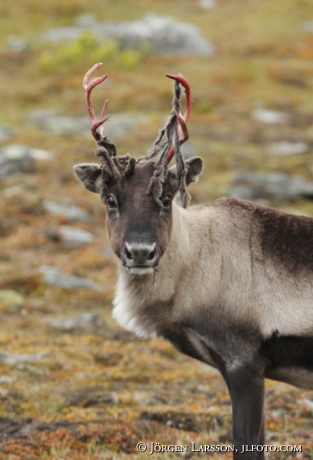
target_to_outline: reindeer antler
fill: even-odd
[[[100,126],[109,118],[109,116],[105,116],[108,100],[106,100],[103,106],[100,116],[100,120],[96,122],[96,119],[93,105],[92,104],[90,98],[91,93],[94,87],[102,83],[107,77],[107,75],[105,75],[95,78],[88,83],[88,80],[93,73],[103,64],[101,63],[97,63],[86,73],[83,79],[83,86],[85,93],[85,97],[88,111],[91,123],[91,130],[92,134],[98,142],[102,136],[102,132],[101,134],[97,131]]]
[[[179,140],[180,146],[189,139],[189,135],[186,123],[189,117],[191,109],[191,101],[190,86],[186,78],[180,74],[176,75],[166,74],[167,77],[173,79],[175,82],[175,97],[176,101],[174,99],[174,110],[173,112],[176,118],[180,125],[179,134]],[[180,90],[179,83],[185,88],[186,100],[186,109],[184,115],[183,115],[175,109],[175,102],[177,101],[177,105],[179,105],[180,97]],[[169,163],[174,155],[175,149],[175,143],[173,139],[172,146],[166,157],[166,162]]]
[[[191,102],[190,87],[187,79],[180,74],[174,75],[166,74],[167,77],[172,79],[175,81],[174,90],[174,96],[171,113],[164,127],[160,130],[158,135],[147,155],[138,159],[137,161],[144,159],[148,160],[160,154],[159,164],[168,164],[171,160],[175,152],[179,151],[179,146],[183,144],[189,137],[188,130],[186,124],[190,114],[191,108]],[[180,112],[180,107],[181,89],[180,84],[185,88],[186,98],[186,109],[183,116]],[[167,139],[163,142],[163,137],[166,132]],[[179,126],[177,129],[177,123],[178,122]]]

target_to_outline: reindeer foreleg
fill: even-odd
[[[242,364],[227,366],[223,374],[229,389],[232,405],[233,432],[232,437],[232,442],[236,449],[234,459],[251,460],[260,460],[264,458],[264,452],[261,450],[264,442],[264,379],[262,366],[255,362]],[[257,448],[254,446],[261,446]]]

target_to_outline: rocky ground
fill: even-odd
[[[258,201],[290,212],[313,215],[313,6],[311,0],[211,0],[139,1],[129,7],[131,2],[68,0],[11,2],[2,0],[0,7],[0,326],[0,460],[58,459],[97,460],[102,459],[147,458],[151,443],[188,446],[188,452],[155,452],[151,458],[197,458],[208,454],[191,451],[192,442],[198,447],[205,444],[230,444],[231,424],[230,400],[222,378],[210,368],[181,355],[163,341],[141,341],[121,329],[110,316],[115,280],[115,262],[105,232],[105,209],[96,197],[84,191],[73,178],[72,167],[76,162],[95,161],[93,153],[95,146],[89,131],[81,82],[83,74],[96,62],[104,61],[103,70],[110,78],[95,91],[94,99],[97,112],[105,99],[109,98],[107,133],[116,142],[119,152],[140,156],[147,152],[170,110],[171,84],[163,75],[180,71],[189,79],[192,88],[193,110],[190,122],[190,139],[185,148],[185,156],[199,154],[204,158],[205,170],[199,183],[191,186],[193,204],[223,196],[233,196]],[[313,394],[276,382],[267,382],[267,444],[302,446],[302,452],[267,454],[274,459],[313,458]],[[137,442],[147,442],[147,453],[136,452]]]

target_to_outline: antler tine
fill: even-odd
[[[188,131],[186,123],[189,117],[191,109],[191,99],[190,86],[186,78],[181,75],[182,74],[174,75],[166,74],[167,77],[172,79],[180,84],[185,88],[186,100],[186,109],[184,115],[183,115],[175,110],[173,112],[180,126],[179,133],[179,141],[180,145],[187,141],[189,137]],[[169,163],[174,155],[175,148],[174,142],[166,157],[166,162]]]
[[[91,130],[92,134],[96,140],[96,141],[100,140],[101,136],[97,130],[110,116],[105,116],[108,101],[106,100],[101,111],[100,120],[96,121],[95,113],[94,108],[91,102],[90,97],[92,91],[94,87],[102,83],[107,77],[107,75],[105,75],[95,78],[88,83],[88,80],[91,76],[103,63],[97,63],[86,73],[83,79],[83,86],[85,93],[85,97],[88,111],[91,124]]]

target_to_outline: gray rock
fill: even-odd
[[[289,176],[283,173],[273,173],[250,172],[242,174],[238,174],[235,180],[235,186],[230,191],[230,196],[238,198],[254,200],[255,199],[281,199],[294,200],[302,196],[308,198],[313,199],[313,182],[306,181],[298,176]]]
[[[13,35],[10,35],[7,39],[7,41],[9,48],[13,51],[17,53],[20,53],[26,50],[28,46],[27,41],[22,37],[17,36]]]
[[[82,208],[71,203],[63,202],[64,203],[59,203],[52,200],[45,199],[42,204],[44,209],[52,215],[66,218],[69,221],[73,221],[92,222],[91,216]]]
[[[141,48],[143,44],[148,43],[156,53],[165,54],[173,53],[178,54],[190,54],[210,56],[214,54],[215,50],[211,43],[204,37],[194,25],[187,23],[183,23],[176,21],[172,18],[152,14],[148,14],[141,19],[130,22],[109,22],[99,23],[95,22],[94,18],[89,18],[90,24],[86,20],[80,21],[74,26],[55,28],[49,30],[40,36],[40,40],[47,40],[56,43],[61,43],[78,39],[81,35],[87,31],[94,36],[96,40],[100,43],[108,39],[113,38],[117,40],[122,48]]]
[[[252,201],[256,200],[259,198],[259,194],[254,190],[248,186],[246,185],[235,185],[235,186],[231,188],[230,193],[229,193],[232,198],[234,198]]]
[[[134,400],[140,404],[142,406],[148,406],[161,405],[165,403],[164,399],[156,395],[155,396],[150,393],[142,391],[138,391],[133,394],[133,396]]]
[[[27,188],[25,185],[26,184],[18,184],[6,188],[1,191],[1,195],[6,198],[23,194],[26,192]]]
[[[11,128],[1,125],[0,126],[0,142],[4,142],[11,138],[13,134],[13,130]]]
[[[32,364],[20,362],[16,364],[16,368],[21,371],[26,372],[29,374],[36,376],[42,376],[46,374],[45,370],[41,369],[36,366]]]
[[[15,145],[6,146],[0,149],[0,177],[26,171],[34,166],[35,161],[28,146],[15,144]]]
[[[305,406],[311,411],[313,412],[313,400],[307,398],[303,398],[302,401]]]
[[[42,161],[52,161],[54,158],[54,154],[51,152],[42,149],[32,148],[25,145],[13,144],[0,148],[0,177],[27,171],[31,170],[37,160]],[[0,141],[1,139],[1,128],[0,126]]]
[[[49,353],[45,352],[41,352],[32,354],[15,354],[7,352],[0,352],[0,362],[6,363],[9,364],[17,364],[29,362],[34,362],[38,361],[47,356],[49,356]]]
[[[38,269],[43,275],[44,280],[45,284],[52,286],[59,287],[67,289],[89,289],[95,291],[100,291],[104,289],[104,286],[96,282],[89,280],[73,275],[69,275],[61,273],[57,267],[51,266],[42,266]]]
[[[32,148],[30,150],[30,154],[31,154],[35,161],[53,161],[55,158],[55,154],[52,152],[44,149]]]
[[[267,124],[280,124],[285,122],[286,120],[286,116],[283,112],[272,110],[267,109],[260,107],[255,109],[251,112],[251,114],[252,118],[258,121],[260,121]]]
[[[94,239],[94,235],[92,233],[85,230],[65,225],[58,227],[58,233],[63,243],[69,246],[74,247],[79,247],[83,245],[91,243]]]
[[[271,417],[279,419],[281,419],[285,416],[288,411],[286,408],[278,408],[271,411]]]
[[[81,35],[83,33],[87,31],[89,32],[89,27],[81,27],[77,25],[75,26],[66,26],[54,28],[50,29],[39,36],[39,41],[48,41],[52,42],[56,44],[61,43],[73,41],[78,39]]]
[[[90,137],[90,121],[88,116],[78,117],[62,116],[51,110],[36,110],[31,116],[29,120],[29,125],[37,127],[45,131],[51,132],[52,134],[63,135],[73,134],[74,135],[81,135]],[[110,114],[110,117],[105,126],[112,137],[120,137],[126,135],[138,125],[145,125],[149,120],[148,116],[129,113],[118,113],[116,114]]]
[[[287,155],[285,156],[292,155],[303,154],[308,152],[309,148],[308,144],[304,142],[293,142],[285,140],[286,141],[282,141],[275,143],[271,144],[270,148],[272,152],[276,155]]]
[[[73,134],[86,135],[86,133],[90,133],[90,122],[88,116],[80,117],[74,117],[64,116],[58,115],[55,111],[42,109],[40,110],[35,110],[30,117],[28,124],[31,126],[35,126],[45,131],[47,131],[57,135],[62,134]]]
[[[45,322],[53,328],[65,332],[70,332],[76,329],[89,328],[95,326],[101,325],[102,323],[100,316],[94,313],[87,312],[71,318],[64,318],[50,319]]]
[[[0,384],[11,383],[12,383],[16,380],[15,379],[7,375],[5,375],[0,377]]]
[[[216,6],[216,0],[198,0],[198,4],[201,8],[206,9],[211,9]]]

